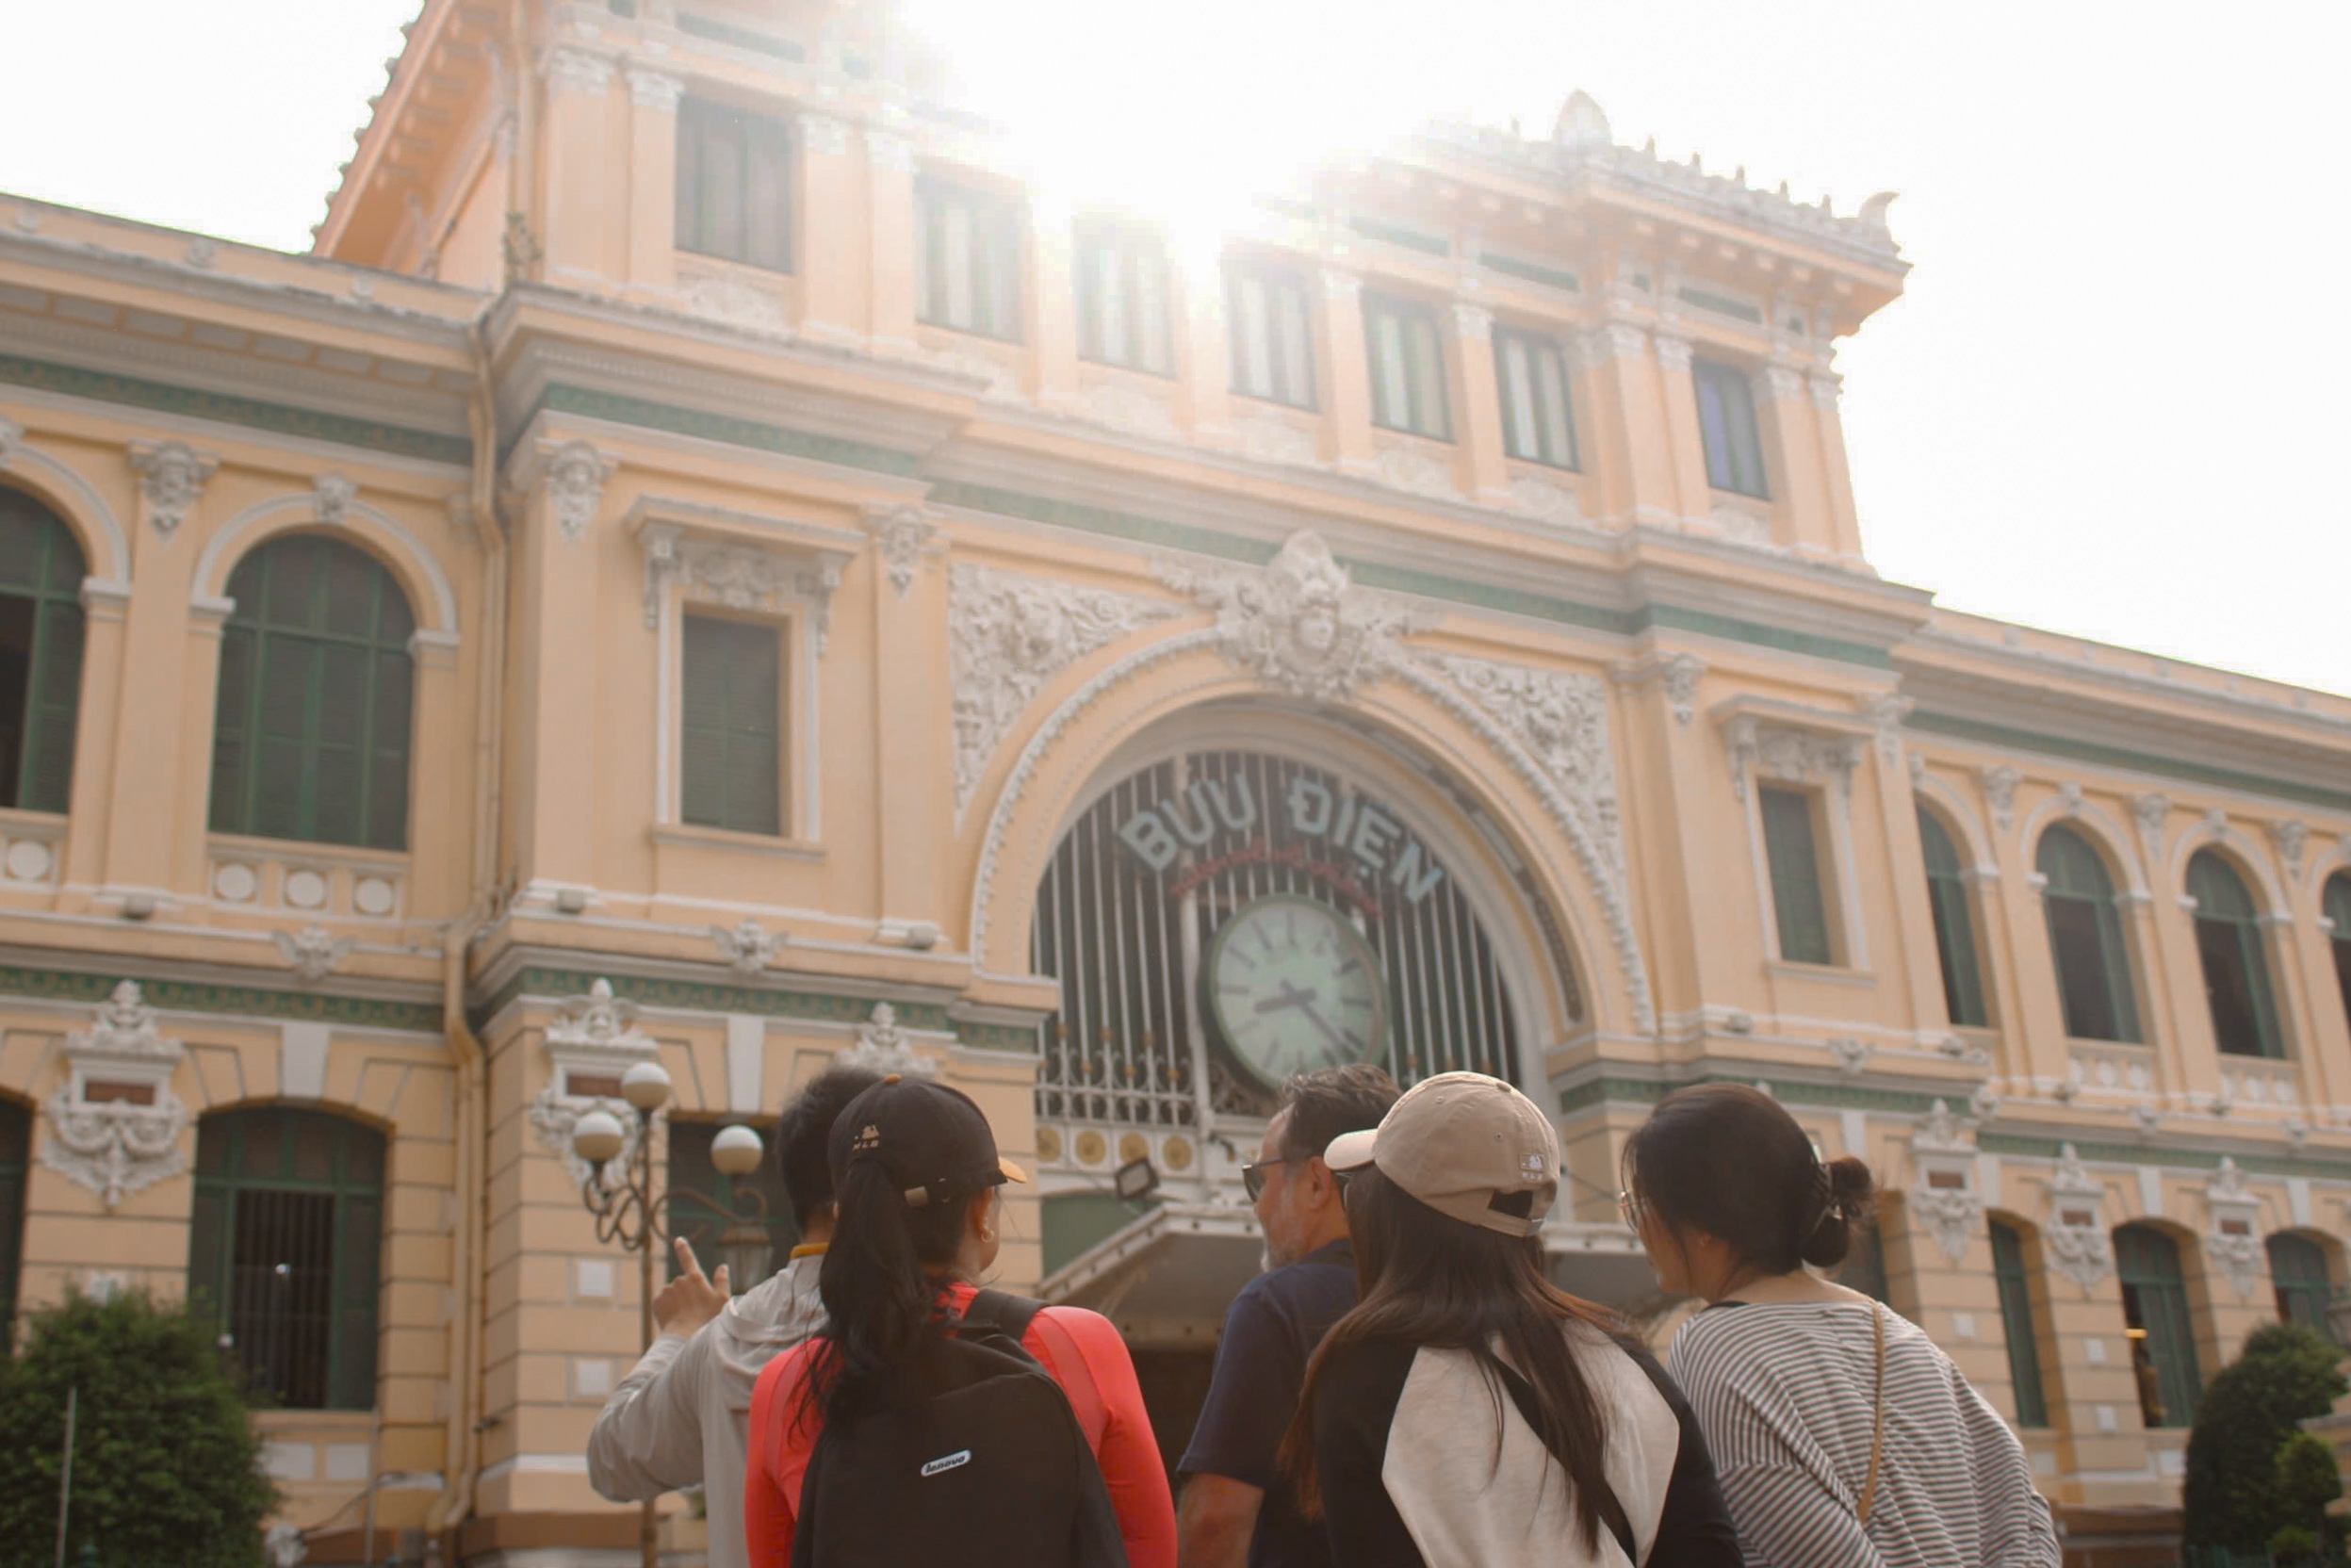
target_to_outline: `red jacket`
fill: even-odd
[[[1128,1349],[1109,1320],[1088,1310],[1056,1306],[1038,1312],[1021,1344],[1061,1385],[1095,1454],[1121,1528],[1131,1568],[1176,1568],[1176,1523],[1167,1477]],[[812,1338],[769,1363],[757,1382],[749,1418],[749,1458],[743,1503],[750,1563],[756,1568],[790,1568],[803,1481],[822,1421],[792,1419],[811,1360],[829,1349],[828,1341]],[[949,1305],[959,1315],[977,1292],[973,1286],[958,1282],[948,1289]]]

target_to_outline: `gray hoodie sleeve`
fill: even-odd
[[[586,1449],[588,1475],[595,1491],[614,1502],[647,1500],[677,1489],[704,1481],[703,1441],[696,1399],[707,1360],[714,1353],[712,1332],[718,1325],[715,1319],[688,1339],[675,1334],[661,1334],[612,1395],[591,1431]]]

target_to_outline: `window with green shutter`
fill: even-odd
[[[0,1356],[13,1344],[13,1325],[20,1270],[31,1119],[29,1107],[17,1101],[0,1098]]]
[[[1691,367],[1708,482],[1714,488],[1761,498],[1770,498],[1754,394],[1746,372],[1739,367],[1700,358]]]
[[[1225,274],[1232,366],[1231,390],[1238,394],[1309,411],[1316,407],[1314,370],[1314,319],[1305,276],[1296,269],[1256,262],[1228,264]]]
[[[2347,1023],[2351,1023],[2351,872],[2338,872],[2328,879],[2324,895],[2324,911],[2332,925],[2331,945],[2336,975]]]
[[[2326,1251],[2320,1243],[2307,1237],[2284,1233],[2271,1235],[2266,1244],[2278,1321],[2305,1327],[2331,1340],[2335,1336],[2327,1311],[2333,1291]]]
[[[2218,1049],[2227,1054],[2269,1057],[2282,1057],[2284,1050],[2256,906],[2242,878],[2216,852],[2205,848],[2192,858],[2187,868],[2186,890],[2196,903],[2194,924],[2210,1015]]]
[[[1814,823],[1813,796],[1805,791],[1763,787],[1758,794],[1780,959],[1825,965],[1835,961]]]
[[[792,270],[792,159],[790,129],[782,121],[709,101],[689,98],[680,103],[677,118],[675,240],[677,248],[782,273]]]
[[[2132,1223],[2114,1232],[2115,1264],[2122,1288],[2126,1323],[2145,1423],[2149,1429],[2191,1426],[2202,1386],[2194,1325],[2176,1242],[2169,1235],[2150,1226]]]
[[[1931,811],[1920,807],[1917,816],[1948,1014],[1955,1026],[1982,1027],[1989,1021],[1977,957],[1971,908],[1962,863],[1951,836]]]
[[[686,824],[776,837],[783,832],[782,741],[783,673],[782,629],[778,624],[688,613],[683,622],[681,671],[681,817]]]
[[[1497,325],[1494,330],[1493,341],[1506,451],[1510,457],[1572,470],[1579,466],[1566,362],[1558,340],[1547,335]]]
[[[2042,1429],[2049,1424],[2040,1363],[2038,1331],[2032,1292],[2032,1279],[2022,1236],[2016,1227],[1994,1218],[1989,1225],[1996,1282],[2002,1318],[2018,1426]]]
[[[2059,824],[2044,832],[2036,853],[2036,869],[2045,881],[2042,897],[2066,1031],[2073,1037],[2138,1042],[2140,1036],[2128,948],[2113,883],[2100,856],[2078,831]]]
[[[1010,341],[1021,339],[1020,205],[1008,196],[923,176],[917,180],[915,212],[918,318],[925,324]]]
[[[209,825],[218,832],[395,850],[406,848],[414,664],[407,645],[416,628],[407,599],[390,573],[361,549],[320,534],[293,534],[275,539],[244,558],[229,580],[234,608],[221,635]]]
[[[0,486],[0,806],[59,813],[68,810],[84,642],[84,612],[79,595],[88,569],[76,541],[57,514],[27,495]]]
[[[1434,312],[1422,303],[1368,292],[1363,294],[1363,311],[1375,425],[1442,441],[1451,440],[1444,352]]]
[[[384,1137],[370,1128],[328,1113],[278,1105],[213,1112],[199,1121],[188,1261],[188,1301],[217,1320],[248,1374],[284,1408],[363,1410],[375,1405],[379,1271],[384,1177]]]
[[[1164,239],[1150,230],[1106,218],[1082,220],[1075,228],[1072,262],[1075,278],[1075,311],[1080,358],[1162,376],[1175,373],[1169,310],[1169,274]]]
[[[671,1235],[687,1241],[707,1276],[725,1261],[720,1241],[734,1222],[755,1223],[767,1233],[771,1266],[782,1266],[799,1237],[776,1150],[773,1123],[757,1126],[766,1149],[759,1167],[747,1177],[731,1177],[716,1169],[710,1153],[713,1137],[728,1121],[678,1119],[669,1122],[666,1186],[666,1222]],[[738,1295],[759,1282],[740,1279],[730,1282]],[[667,1262],[672,1278],[679,1271],[673,1252]]]

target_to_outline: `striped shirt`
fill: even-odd
[[[1876,1355],[1870,1306],[1817,1302],[1722,1303],[1690,1319],[1672,1345],[1667,1366],[1687,1393],[1710,1449],[1750,1568],[2058,1568],[2061,1557],[2049,1509],[2033,1486],[2021,1445],[2010,1429],[1921,1331],[1896,1314],[1885,1312],[1884,1451],[1867,1529],[1855,1518],[1869,1462],[1876,1418]]]

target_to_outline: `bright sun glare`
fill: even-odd
[[[971,104],[1004,124],[1015,164],[1043,190],[1071,204],[1104,203],[1165,222],[1180,249],[1196,255],[1213,251],[1216,237],[1238,227],[1252,198],[1291,188],[1300,175],[1337,157],[1379,150],[1429,117],[1445,101],[1449,73],[1424,50],[1400,49],[1368,0],[1199,0],[1181,8],[1147,7],[1118,0],[908,0],[906,16],[954,58]]]

